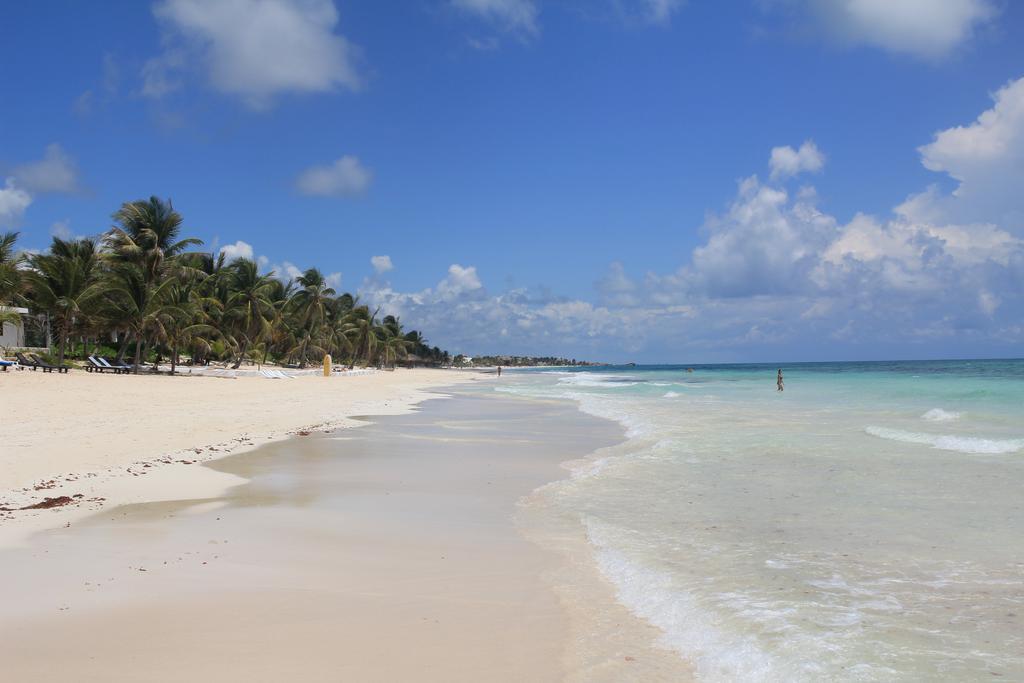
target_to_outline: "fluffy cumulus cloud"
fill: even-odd
[[[76,193],[82,191],[77,166],[73,159],[58,144],[54,143],[46,147],[41,159],[20,164],[6,170],[7,176],[0,187],[0,227],[19,226],[27,209],[35,200],[38,195],[56,193]]]
[[[381,275],[390,271],[394,268],[391,258],[387,255],[381,255],[379,256],[372,256],[370,260],[375,273]]]
[[[357,157],[346,155],[328,165],[312,166],[301,173],[296,181],[296,189],[303,194],[313,196],[326,196],[349,197],[358,196],[365,193],[373,179],[373,173],[363,165]]]
[[[807,140],[798,149],[788,146],[775,147],[771,151],[769,163],[771,179],[790,177],[805,172],[818,172],[824,167],[825,157],[813,141]]]
[[[823,358],[879,353],[907,356],[941,353],[1008,353],[1024,342],[1024,222],[1024,195],[1014,191],[1013,180],[1024,176],[1022,81],[997,90],[993,106],[974,122],[940,131],[920,152],[926,167],[960,182],[951,194],[932,188],[909,197],[884,215],[862,213],[843,221],[820,207],[813,188],[792,188],[794,173],[821,170],[824,154],[810,143],[771,154],[766,178],[751,176],[739,181],[735,196],[721,212],[709,216],[703,227],[707,237],[674,272],[631,274],[621,263],[613,263],[595,283],[597,303],[554,296],[550,292],[518,289],[492,293],[475,267],[454,263],[436,286],[416,292],[397,292],[380,278],[366,280],[360,293],[363,299],[400,314],[409,325],[430,331],[434,341],[459,352],[573,353],[617,360],[650,359],[724,360],[786,354]]]
[[[228,263],[238,258],[243,258],[252,260],[254,257],[254,251],[252,245],[238,239],[235,243],[225,245],[220,248],[220,253],[224,254]]]
[[[54,222],[51,226],[50,232],[51,236],[66,240],[72,240],[75,236],[71,229],[69,220],[65,219],[65,220]]]
[[[452,264],[449,268],[447,276],[436,286],[436,294],[443,300],[450,300],[461,296],[472,295],[482,290],[482,284],[474,266],[464,267],[458,264]]]
[[[958,181],[958,188],[946,196],[934,188],[913,197],[901,208],[904,213],[921,218],[944,216],[960,221],[985,221],[997,223],[1024,237],[1024,208],[1021,196],[1021,179],[1024,172],[1024,78],[1020,78],[999,89],[993,96],[994,104],[972,123],[943,130],[936,134],[932,142],[920,148],[923,165],[930,170],[945,173]]]
[[[8,227],[16,225],[20,222],[25,211],[32,202],[32,196],[25,190],[18,186],[14,178],[7,178],[3,187],[0,187],[0,227]]]
[[[212,89],[239,97],[253,107],[265,107],[277,94],[329,92],[339,88],[358,89],[363,82],[357,67],[357,51],[347,39],[336,32],[340,14],[331,0],[162,0],[154,5],[153,11],[164,31],[164,51],[144,64],[142,93],[151,97],[161,97],[179,88],[190,71],[201,70]]]
[[[830,35],[846,43],[868,45],[896,53],[903,53],[930,60],[941,58],[968,42],[980,28],[995,17],[999,11],[995,0],[804,0],[814,17],[819,20]]]
[[[549,292],[514,289],[492,294],[485,287],[475,267],[452,264],[444,278],[434,287],[414,292],[398,292],[385,282],[367,280],[359,291],[360,300],[402,318],[403,322],[428,333],[431,343],[442,345],[452,351],[470,353],[499,352],[547,354],[561,351],[565,353],[595,351],[611,340],[622,351],[634,351],[643,347],[646,330],[658,327],[665,328],[665,321],[688,316],[693,312],[684,306],[625,309],[551,296]]]
[[[269,265],[269,269],[273,276],[282,281],[286,282],[297,278],[302,275],[303,271],[293,263],[289,261],[284,261],[281,263],[269,263],[269,260],[261,258],[261,265]]]
[[[78,169],[74,161],[57,143],[47,145],[42,159],[17,166],[12,173],[19,185],[28,191],[35,194],[50,193],[73,193],[80,190]]]
[[[636,282],[628,276],[622,263],[613,261],[603,277],[597,281],[596,287],[603,303],[615,306],[632,306],[637,304],[637,296],[638,286]]]
[[[532,0],[451,0],[452,6],[459,10],[482,18],[510,31],[526,35],[534,35],[539,31],[537,22],[538,10],[537,3]]]

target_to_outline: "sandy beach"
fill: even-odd
[[[307,376],[275,380],[258,377],[123,376],[77,372],[61,375],[29,371],[3,373],[0,382],[4,397],[0,435],[0,506],[17,511],[0,513],[0,547],[19,542],[36,529],[65,525],[103,507],[127,503],[212,496],[242,481],[234,476],[194,465],[300,432],[315,432],[357,425],[356,416],[398,414],[430,396],[432,389],[476,380],[476,373],[430,369],[331,377]],[[73,499],[73,504],[45,510],[16,510],[62,495]]]
[[[105,509],[70,526],[37,534],[25,545],[0,551],[0,598],[6,606],[0,626],[0,657],[15,680],[58,680],[73,671],[76,680],[132,681],[427,680],[621,680],[640,652],[609,650],[617,675],[582,676],[574,641],[586,637],[586,622],[577,619],[551,585],[562,564],[557,553],[526,541],[515,521],[518,501],[539,485],[565,475],[558,463],[616,441],[620,431],[612,423],[583,415],[569,402],[525,401],[477,391],[427,403],[415,414],[377,418],[367,427],[286,439],[196,467],[239,483],[224,492]]]

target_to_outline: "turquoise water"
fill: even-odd
[[[785,392],[775,391],[775,365],[619,367],[508,373],[498,390],[532,396],[572,398],[586,411],[622,423],[629,440],[576,465],[572,477],[540,491],[551,513],[579,520],[604,576],[614,585],[619,601],[662,631],[660,644],[692,662],[701,681],[820,681],[1024,680],[1024,360],[822,363],[784,366]]]

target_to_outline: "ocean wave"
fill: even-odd
[[[913,432],[874,426],[869,426],[864,429],[870,435],[885,439],[908,443],[913,443],[932,446],[937,449],[972,454],[1004,454],[1017,452],[1024,448],[1024,439],[1006,439],[1002,440],[952,435],[943,435]]]
[[[678,393],[674,391],[669,391],[664,394],[663,398],[675,398],[680,396],[681,394]]]
[[[778,680],[776,663],[752,637],[727,632],[717,627],[713,615],[702,609],[695,596],[675,586],[671,575],[641,565],[631,560],[610,542],[610,533],[603,525],[588,519],[585,523],[588,540],[594,548],[598,565],[602,573],[615,587],[617,600],[638,617],[662,630],[662,644],[693,660],[699,680],[708,681],[759,680]]]
[[[921,417],[923,419],[936,422],[957,420],[963,415],[959,412],[947,411],[940,408],[934,408],[924,413]]]
[[[558,381],[559,384],[565,385],[600,388],[609,388],[634,386],[639,383],[638,378],[626,375],[612,375],[589,373],[571,373],[570,375],[561,377]]]

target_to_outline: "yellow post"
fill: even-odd
[[[330,354],[325,354],[323,361],[323,370],[325,378],[331,376],[331,367],[332,359]]]

